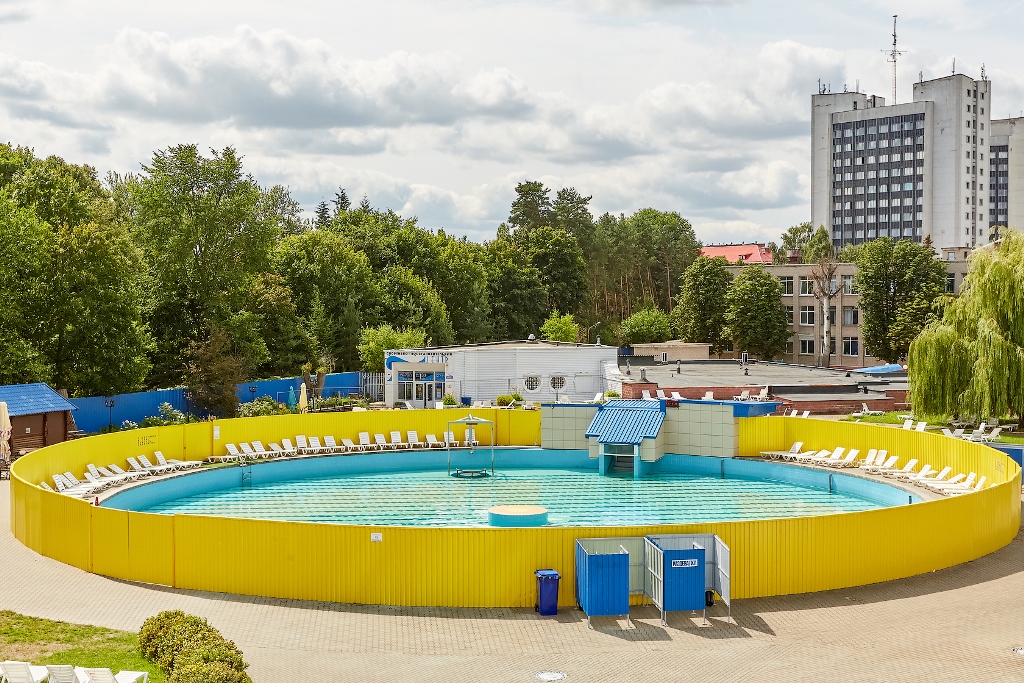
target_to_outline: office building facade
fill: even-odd
[[[1004,226],[1024,228],[1024,193],[1021,188],[1024,181],[1024,117],[992,120],[989,153],[991,164],[991,172],[989,186],[989,200],[988,221],[990,238],[994,239],[998,237],[998,228]]]
[[[812,98],[812,224],[827,226],[836,248],[884,237],[922,241],[927,237],[943,258],[961,259],[970,249],[988,242],[991,139],[991,82],[957,75],[914,84],[913,102],[886,106],[884,98],[857,93],[816,94]]]

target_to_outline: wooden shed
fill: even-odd
[[[44,383],[0,386],[0,401],[7,404],[12,426],[11,451],[14,457],[39,448],[68,440],[68,432],[75,427],[70,413],[77,408],[48,385]]]

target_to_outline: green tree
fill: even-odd
[[[339,370],[355,370],[360,366],[356,348],[364,312],[373,312],[378,306],[378,290],[373,283],[373,275],[365,254],[355,251],[342,236],[331,231],[314,231],[287,237],[278,244],[272,258],[274,272],[281,276],[290,290],[298,315],[307,321],[307,328],[318,342],[318,356],[328,356]]]
[[[328,226],[332,218],[327,201],[321,201],[316,207],[314,223],[316,227],[322,229]]]
[[[151,341],[144,319],[144,294],[140,275],[143,270],[141,255],[122,227],[89,223],[71,227],[63,223],[50,234],[47,260],[37,301],[38,311],[37,344],[51,369],[51,382],[77,396],[106,395],[135,391],[142,388],[150,367],[147,354]]]
[[[423,330],[427,337],[428,345],[446,345],[452,343],[454,336],[452,325],[446,307],[434,288],[425,280],[419,277],[409,269],[401,266],[391,266],[380,282],[379,305],[376,318],[385,321],[398,328]]]
[[[397,330],[387,323],[371,328],[365,328],[361,331],[358,347],[359,356],[364,370],[368,372],[383,372],[385,368],[385,359],[384,354],[386,350],[411,349],[424,347],[426,343],[426,333],[420,329],[403,329]]]
[[[860,244],[848,244],[839,250],[835,260],[840,263],[856,263],[864,246],[865,242]]]
[[[811,222],[805,222],[800,224],[792,226],[783,233],[781,241],[781,251],[784,252],[790,250],[803,250],[810,241],[815,231]]]
[[[189,349],[189,359],[186,366],[186,381],[192,396],[191,402],[197,407],[224,418],[234,417],[238,402],[236,386],[245,379],[246,361],[232,347],[232,341],[227,331],[215,323],[208,333],[198,341],[191,341]]]
[[[256,376],[291,376],[299,373],[303,365],[317,357],[316,338],[309,333],[299,316],[286,282],[279,275],[271,273],[260,273],[250,280],[245,291],[245,310],[255,312],[254,329],[265,345],[268,359],[256,366]]]
[[[351,208],[351,201],[348,196],[346,191],[343,187],[339,186],[332,201],[334,205],[334,218],[338,218],[342,214],[346,213]]]
[[[546,340],[568,342],[578,342],[580,331],[578,323],[576,323],[572,314],[560,315],[556,309],[551,314],[544,323],[541,328],[541,337]]]
[[[1004,229],[998,248],[979,250],[972,255],[960,296],[946,306],[944,314],[933,319],[911,344],[908,358],[910,394],[915,413],[923,414],[958,415],[975,418],[1001,417],[1007,415],[1024,415],[1024,237],[1020,232]]]
[[[777,279],[761,265],[751,265],[743,268],[733,282],[727,298],[728,310],[726,316],[728,333],[739,349],[749,351],[762,360],[771,360],[785,349],[789,336],[786,314],[781,298],[781,287]]]
[[[552,207],[552,225],[563,230],[574,237],[582,250],[585,259],[589,259],[594,255],[596,247],[595,240],[596,234],[593,215],[588,208],[593,196],[582,196],[572,186],[558,191]]]
[[[668,315],[658,309],[652,307],[639,310],[623,321],[620,327],[619,338],[621,343],[627,346],[640,344],[664,342],[672,338],[671,328]]]
[[[513,230],[522,230],[527,233],[538,227],[552,224],[552,203],[549,196],[550,190],[538,181],[525,181],[517,184],[515,189],[516,197],[512,203],[508,223]]]
[[[50,367],[34,343],[32,332],[37,320],[37,303],[46,264],[48,228],[31,210],[18,206],[5,191],[0,190],[0,242],[3,246],[3,254],[0,260],[0,323],[0,384],[11,384],[49,380]],[[4,145],[0,145],[0,182],[4,176]]]
[[[587,268],[582,251],[575,237],[561,229],[543,225],[533,230],[529,243],[528,255],[531,263],[539,272],[547,293],[548,308],[552,310],[575,311],[579,309],[585,300],[587,287]]]
[[[151,325],[156,341],[153,382],[166,385],[180,380],[189,344],[202,342],[215,322],[221,329],[236,310],[243,288],[252,274],[267,270],[271,246],[283,234],[301,232],[296,225],[297,207],[282,188],[263,189],[243,170],[241,157],[230,146],[205,158],[194,145],[180,145],[156,152],[142,175],[113,179],[121,212],[131,223],[138,242],[142,245],[153,278],[155,302]]]
[[[547,314],[546,301],[547,291],[542,282],[539,270],[530,264],[528,257],[509,239],[498,239],[486,244],[485,259],[488,294],[492,312],[491,316],[494,337],[499,340],[516,339],[525,339],[531,334],[537,333]]]
[[[891,363],[895,363],[906,357],[912,341],[930,320],[932,304],[943,295],[945,284],[945,265],[935,257],[931,248],[908,240],[895,240],[885,237],[865,243],[857,262],[858,269],[854,282],[860,297],[861,329],[866,349],[870,354]]]
[[[828,232],[823,225],[818,227],[802,252],[802,258],[804,263],[820,263],[822,260],[834,258],[835,251]]]
[[[674,334],[683,341],[710,344],[712,354],[719,354],[727,348],[730,340],[726,333],[727,296],[732,279],[727,260],[723,257],[700,256],[685,270],[682,277],[683,283],[676,305],[669,317]]]

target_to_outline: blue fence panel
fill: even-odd
[[[705,549],[693,549],[691,550],[664,550],[664,611],[702,610],[705,606]]]
[[[628,553],[602,554],[589,554],[578,541],[576,549],[577,598],[581,608],[589,616],[613,616],[629,614],[629,557]]]
[[[186,405],[183,388],[115,395],[111,397],[93,397],[68,399],[79,409],[73,413],[77,428],[87,432],[95,432],[109,425],[120,426],[126,419],[138,423],[147,417],[159,415],[159,406],[163,403],[169,403],[176,409],[186,412]],[[107,407],[105,401],[113,399],[113,407]],[[191,407],[191,412],[196,413],[195,407]]]

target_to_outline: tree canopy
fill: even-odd
[[[624,321],[621,326],[620,341],[626,345],[666,342],[673,337],[668,316],[663,312],[655,308],[651,307],[639,310]]]
[[[911,343],[930,320],[932,313],[932,304],[943,295],[945,284],[945,266],[936,258],[930,246],[906,240],[895,240],[885,237],[866,243],[861,249],[857,263],[858,268],[854,283],[860,296],[859,307],[862,313],[861,329],[867,352],[890,363],[896,363],[906,358]]]
[[[772,359],[783,351],[790,337],[785,310],[781,300],[782,292],[778,280],[761,265],[751,265],[743,268],[733,282],[727,298],[728,309],[726,315],[728,333],[740,351],[747,351],[766,361]]]
[[[579,337],[580,329],[572,314],[561,315],[555,309],[541,327],[541,337],[546,340],[568,342],[577,342]]]
[[[947,305],[941,317],[936,315],[910,345],[908,361],[911,400],[915,411],[924,414],[957,415],[981,419],[1008,415],[1024,415],[1024,270],[1024,235],[1017,231],[1003,229],[1001,243],[974,253],[959,296]]]
[[[719,354],[726,349],[730,341],[726,333],[727,296],[733,277],[727,269],[728,263],[724,257],[699,256],[684,272],[682,278],[683,282],[676,306],[670,315],[673,331],[678,338],[686,342],[709,344],[711,353]]]

